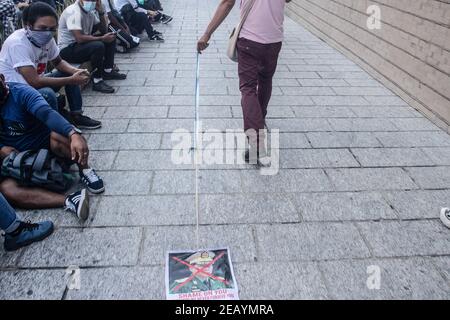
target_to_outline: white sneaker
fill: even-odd
[[[87,220],[87,219],[89,215],[89,199],[88,194],[85,189],[81,189],[83,190],[78,191],[67,196],[66,200],[65,201],[65,209],[72,212],[76,214],[79,219],[83,221]]]
[[[450,208],[443,208],[441,209],[440,218],[444,225],[448,228],[450,228]]]

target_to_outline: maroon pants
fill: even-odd
[[[283,43],[264,44],[258,43],[244,38],[240,38],[237,43],[238,57],[238,69],[240,84],[240,89],[242,97],[241,103],[243,112],[244,124],[244,129],[246,132],[251,129],[258,133],[260,129],[264,129],[265,120],[268,105],[272,92],[272,79],[276,70],[278,57]]]

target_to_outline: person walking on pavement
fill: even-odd
[[[277,67],[278,58],[282,46],[284,15],[285,4],[292,0],[255,0],[249,14],[242,27],[237,44],[239,84],[242,98],[241,102],[244,121],[244,130],[248,139],[250,149],[245,152],[245,158],[247,162],[253,161],[255,156],[258,164],[264,166],[270,166],[270,158],[266,155],[264,130],[266,126],[265,120],[267,113],[267,109],[272,93],[272,80]],[[199,53],[206,49],[213,34],[229,14],[237,0],[222,0],[217,9],[203,36],[198,40],[197,49]],[[242,17],[244,9],[250,0],[240,0]]]

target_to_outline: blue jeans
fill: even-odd
[[[20,221],[14,210],[9,204],[2,194],[0,194],[0,229],[4,230],[7,234],[8,233],[15,231],[19,225]]]
[[[66,85],[65,90],[69,105],[69,108],[72,113],[77,113],[82,114],[82,99],[80,87],[77,85]],[[58,103],[57,99],[56,94],[61,88],[55,87],[53,88],[49,87],[45,87],[38,90],[48,103],[53,109],[58,110]],[[59,78],[63,77],[67,77],[67,75],[59,71],[55,71],[44,75],[47,77]]]

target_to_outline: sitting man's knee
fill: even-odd
[[[38,90],[39,92],[42,96],[53,109],[58,110],[58,103],[55,91],[52,88],[46,87]]]
[[[93,49],[95,55],[95,53],[103,53],[105,50],[105,43],[101,41],[94,41],[90,43]]]

